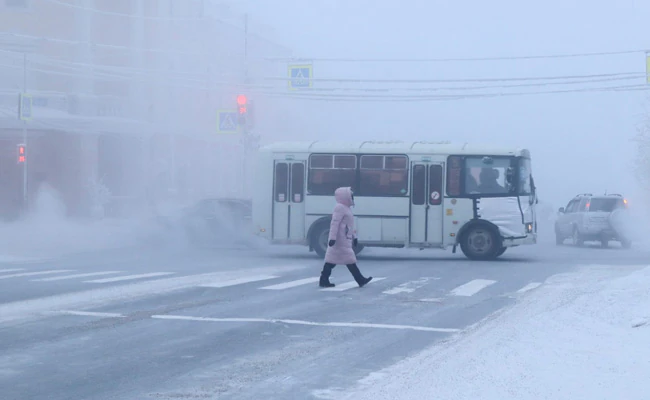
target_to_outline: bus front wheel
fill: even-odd
[[[500,238],[496,230],[492,226],[485,224],[475,224],[465,231],[460,239],[460,246],[462,251],[467,258],[474,260],[491,260],[496,258],[503,254]]]
[[[329,221],[327,224],[323,224],[314,228],[312,232],[310,242],[312,248],[316,253],[319,257],[324,258],[328,246],[329,228]],[[354,250],[355,254],[359,254],[363,249],[363,245],[358,245]]]

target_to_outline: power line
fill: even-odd
[[[588,88],[557,90],[520,92],[500,93],[489,93],[449,95],[412,95],[408,96],[404,95],[343,95],[307,94],[285,93],[269,92],[264,94],[270,97],[277,97],[326,102],[339,102],[343,101],[354,102],[423,102],[446,101],[473,99],[483,99],[499,97],[507,97],[554,94],[584,93],[589,92],[627,92],[650,91],[650,87],[646,85],[625,85],[623,86],[597,87]]]
[[[114,16],[147,20],[170,22],[171,21],[183,21],[192,22],[205,21],[206,17],[158,17],[115,12],[80,6],[73,4],[64,2],[57,0],[46,0],[47,2],[66,7],[85,11],[103,15]]]
[[[271,59],[275,61],[294,62],[298,63],[303,62],[351,62],[355,63],[368,62],[397,63],[433,63],[456,62],[504,61],[521,60],[549,59],[575,58],[605,56],[624,55],[631,54],[644,53],[648,50],[627,50],[603,52],[570,53],[560,54],[535,55],[515,56],[468,57],[452,58],[320,58],[316,57],[310,58],[283,58],[277,57]]]
[[[588,79],[612,77],[623,76],[646,76],[646,72],[623,72],[619,73],[594,74],[586,75],[575,75],[547,76],[507,78],[476,78],[454,79],[372,79],[350,78],[312,78],[311,80],[315,82],[355,83],[410,83],[414,84],[429,83],[450,83],[473,82],[499,82],[530,81],[557,80],[566,79]],[[284,81],[288,82],[294,79],[289,77],[266,77],[262,80],[277,81]]]

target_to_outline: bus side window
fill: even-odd
[[[274,188],[274,200],[277,202],[287,202],[288,182],[288,172],[289,172],[287,163],[279,163],[275,165]]]
[[[429,170],[429,205],[440,205],[442,202],[443,173],[443,169],[441,165],[430,165]]]
[[[304,163],[292,163],[291,178],[291,202],[296,203],[300,203],[303,201],[304,191]]]
[[[416,165],[413,167],[412,190],[412,205],[424,205],[426,201],[425,180],[425,165]]]
[[[310,156],[309,167],[307,182],[307,192],[312,195],[323,195],[332,196],[337,188],[347,186],[356,187],[356,155],[339,154],[335,155],[329,154],[314,154]]]
[[[375,155],[362,155],[360,166],[360,182],[359,196],[407,196],[408,190],[408,157],[400,155],[391,156]]]

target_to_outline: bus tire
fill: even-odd
[[[319,257],[324,258],[328,246],[328,242],[330,221],[328,220],[323,222],[318,223],[311,231],[310,240],[310,246],[315,252]],[[365,247],[359,243],[354,249],[355,255],[359,254]]]
[[[324,258],[326,251],[327,251],[329,230],[330,221],[324,221],[313,227],[310,237],[310,245],[311,247],[319,257]]]
[[[495,259],[502,254],[501,250],[503,247],[501,242],[501,238],[496,228],[490,224],[486,223],[475,223],[465,229],[460,239],[460,246],[463,253],[468,259],[475,260],[491,260]]]

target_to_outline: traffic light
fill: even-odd
[[[242,126],[246,128],[252,128],[254,124],[254,107],[253,102],[249,100],[247,96],[243,94],[237,96],[236,101],[237,101],[238,119],[238,125]]]
[[[20,164],[24,164],[26,161],[26,146],[23,144],[18,144],[17,147],[17,163]]]
[[[238,123],[241,127],[242,126],[246,125],[247,120],[248,108],[248,100],[246,95],[239,95],[237,96],[238,116]]]

